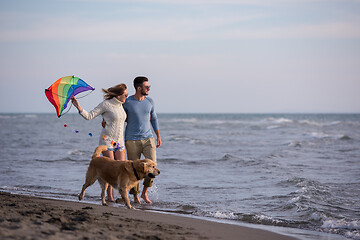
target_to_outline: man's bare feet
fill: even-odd
[[[148,197],[147,194],[147,192],[143,192],[141,196],[142,200],[143,198],[145,202],[148,203],[152,203]]]
[[[141,203],[140,199],[138,195],[134,195],[134,202],[139,203],[137,204],[141,204]]]

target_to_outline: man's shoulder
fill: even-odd
[[[135,100],[134,95],[130,95],[132,96],[129,96],[126,100],[124,104],[126,105],[127,104],[134,100]]]
[[[152,98],[148,96],[145,96],[146,101],[147,100],[152,104],[154,104],[154,102]]]
[[[132,95],[128,97],[126,101],[128,101],[135,100],[135,99],[134,95]]]

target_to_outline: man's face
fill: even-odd
[[[148,82],[146,81],[144,82],[143,83],[141,89],[141,94],[145,96],[146,96],[148,95],[150,90],[150,86]]]

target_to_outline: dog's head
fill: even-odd
[[[156,166],[157,164],[153,161],[149,159],[145,159],[144,161],[143,159],[143,163],[144,171],[145,175],[146,175],[151,178],[155,178],[156,176],[160,174],[160,170],[156,168]]]

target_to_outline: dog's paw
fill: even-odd
[[[115,201],[115,203],[122,203],[123,201],[123,199],[121,198],[117,198]]]
[[[104,202],[101,204],[104,206],[108,206],[108,203]]]
[[[137,209],[131,205],[127,205],[128,209]]]
[[[81,194],[79,195],[78,196],[79,201],[81,201],[83,198]]]

